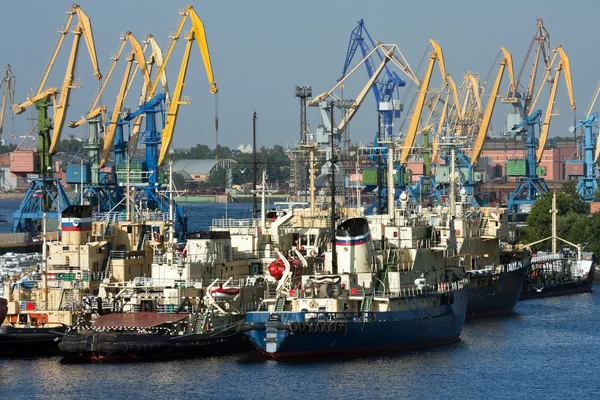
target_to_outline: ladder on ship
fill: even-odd
[[[59,308],[60,311],[68,311],[73,301],[73,289],[71,288],[63,288]]]
[[[372,303],[373,301],[374,293],[367,295],[363,298],[363,300],[361,306],[361,312],[367,312],[371,310]]]
[[[285,301],[286,303],[286,297],[284,296],[279,296],[276,302],[274,311],[284,311]]]

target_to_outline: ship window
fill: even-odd
[[[69,246],[63,246],[62,249],[64,251],[68,251],[69,250]]]
[[[128,226],[127,229],[127,233],[132,233],[132,226]]]
[[[128,273],[131,274],[131,267],[128,267]]]
[[[99,247],[98,249],[98,253],[101,254],[103,253],[104,249],[103,247]]]

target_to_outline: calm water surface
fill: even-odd
[[[330,399],[436,399],[440,398],[463,399],[579,399],[600,397],[600,322],[598,315],[600,304],[600,286],[596,285],[596,293],[520,302],[513,316],[477,320],[466,324],[460,341],[450,345],[413,352],[363,358],[330,358],[304,361],[278,362],[265,359],[252,352],[230,356],[167,362],[127,364],[71,365],[61,364],[58,358],[23,360],[0,360],[0,393],[7,399],[193,399],[306,399],[311,398]],[[211,217],[225,217],[224,205],[185,205],[193,229],[207,228]],[[229,205],[227,212],[229,217],[248,218],[250,205]]]

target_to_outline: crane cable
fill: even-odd
[[[219,92],[215,93],[215,112],[214,110],[215,116],[215,135],[216,139],[215,154],[215,159],[218,164],[219,158],[219,151],[218,146],[219,148],[219,143],[218,138],[219,140],[218,131],[218,93]]]

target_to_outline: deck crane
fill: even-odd
[[[40,178],[32,180],[29,188],[19,208],[13,215],[13,232],[35,232],[39,230],[39,224],[45,211],[49,218],[59,218],[60,211],[71,205],[59,181],[51,177],[51,160],[59,141],[65,121],[71,90],[74,86],[74,76],[80,42],[83,35],[94,70],[94,77],[98,80],[103,79],[98,64],[90,19],[76,3],[68,12],[67,20],[63,28],[59,31],[60,35],[51,57],[36,91],[25,102],[13,105],[12,109],[15,114],[23,113],[28,106],[35,105],[38,112],[37,122],[39,158],[39,172]],[[62,85],[60,91],[56,88],[46,88],[46,83],[52,70],[65,38],[76,16],[77,23],[73,31],[73,42]],[[52,99],[54,112],[52,122],[48,117],[48,109],[50,103]],[[49,134],[52,129],[52,138]]]
[[[519,183],[513,192],[509,194],[509,198],[507,204],[509,211],[516,214],[525,211],[522,207],[532,205],[537,198],[543,193],[549,190],[543,178],[538,177],[537,168],[542,158],[544,148],[546,141],[553,112],[558,83],[562,72],[564,74],[565,82],[570,100],[570,106],[573,111],[576,107],[574,99],[570,69],[569,60],[561,45],[558,45],[551,63],[552,66],[556,57],[559,57],[559,62],[555,69],[555,73],[552,87],[549,98],[545,116],[540,131],[539,140],[535,135],[535,125],[538,125],[542,114],[541,109],[527,117],[519,124],[513,126],[513,131],[522,128],[527,130],[526,149],[526,175],[520,179]],[[550,75],[550,71],[548,71],[547,76]]]
[[[1,78],[0,79],[0,89],[1,93],[0,104],[0,143],[4,144],[4,140],[2,138],[4,122],[6,106],[9,101],[11,105],[14,104],[14,97],[15,85],[16,77],[12,71],[10,65],[7,65]]]

